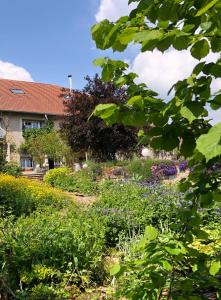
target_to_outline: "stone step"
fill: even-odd
[[[33,173],[29,174],[27,173],[23,173],[21,176],[21,177],[26,178],[33,180],[39,181],[43,181],[43,176],[44,178],[45,173]]]

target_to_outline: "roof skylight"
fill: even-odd
[[[25,94],[25,92],[21,89],[16,88],[12,88],[10,91],[14,94]]]
[[[68,100],[66,99],[71,99],[71,96],[70,95],[66,95],[65,94],[64,99]]]

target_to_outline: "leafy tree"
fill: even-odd
[[[172,47],[178,50],[188,49],[193,57],[201,61],[195,67],[189,77],[174,84],[169,92],[171,97],[169,102],[162,101],[146,84],[137,84],[135,80],[137,75],[128,71],[128,64],[121,61],[115,61],[108,58],[102,58],[95,60],[95,65],[102,67],[102,79],[108,81],[113,80],[116,86],[126,88],[129,100],[124,104],[119,105],[113,102],[109,106],[98,105],[94,111],[94,115],[101,117],[109,124],[120,122],[125,125],[142,126],[153,123],[153,127],[142,139],[148,141],[154,149],[170,151],[179,148],[179,153],[189,159],[192,170],[188,179],[182,181],[180,185],[181,191],[185,192],[186,206],[180,213],[180,236],[164,241],[151,237],[150,231],[155,231],[151,228],[147,229],[147,237],[142,249],[149,259],[146,269],[141,268],[140,273],[147,278],[146,286],[128,287],[129,299],[145,299],[161,299],[161,292],[166,283],[165,278],[168,278],[170,288],[168,298],[177,299],[203,299],[195,295],[195,291],[213,286],[217,290],[221,290],[215,276],[220,271],[220,261],[209,261],[208,256],[202,257],[198,251],[190,251],[188,245],[197,235],[205,239],[206,234],[200,230],[200,209],[212,206],[214,202],[221,200],[221,176],[219,167],[221,163],[221,123],[212,126],[206,117],[208,116],[208,108],[221,111],[221,91],[211,92],[211,85],[213,80],[221,77],[221,61],[219,57],[216,62],[207,63],[206,58],[209,53],[221,53],[221,0],[167,0],[163,1],[153,0],[129,0],[129,3],[135,2],[137,6],[129,15],[122,17],[114,23],[107,20],[102,21],[92,27],[92,36],[98,48],[103,50],[111,48],[115,51],[124,51],[130,43],[139,44],[142,52],[158,49],[163,52]],[[164,267],[160,263],[160,258],[165,249],[170,258],[166,260]],[[179,296],[174,294],[174,285],[179,291]],[[121,268],[117,267],[114,274],[120,273]],[[179,277],[179,282],[174,279],[175,275]],[[166,269],[167,275],[163,274]],[[167,249],[164,243],[168,244]]]
[[[40,164],[41,167],[45,160],[46,155],[50,160],[57,161],[61,161],[64,157],[70,157],[71,153],[70,149],[62,139],[57,131],[56,131],[51,127],[44,127],[40,129],[30,129],[24,133],[25,141],[20,147],[20,151],[30,154],[33,158],[35,162]],[[69,158],[67,159],[69,162]]]
[[[113,160],[117,151],[121,151],[125,153],[131,150],[133,150],[137,143],[135,130],[127,126],[117,124],[113,119],[112,122],[112,126],[108,126],[99,118],[91,116],[93,111],[97,105],[102,103],[107,107],[109,107],[110,103],[121,104],[126,103],[127,97],[126,92],[124,88],[116,88],[114,84],[110,82],[104,83],[96,74],[94,78],[86,77],[87,83],[82,92],[74,92],[72,99],[66,101],[67,115],[64,122],[61,126],[61,131],[67,140],[74,152],[92,152],[92,156],[99,160]]]

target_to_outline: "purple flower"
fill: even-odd
[[[184,162],[180,162],[178,168],[179,166],[179,171],[182,172],[184,172],[187,168],[188,164],[187,161],[182,161]]]

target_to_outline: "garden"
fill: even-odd
[[[174,180],[165,180],[176,172],[184,172],[188,168],[187,161],[178,162],[136,158],[127,161],[100,163],[88,162],[88,167],[77,172],[66,167],[49,170],[46,174],[42,183],[4,173],[0,175],[1,230],[0,233],[1,293],[5,299],[121,299],[168,299],[171,287],[171,276],[173,276],[173,299],[179,299],[180,294],[193,299],[210,299],[219,289],[219,281],[217,277],[220,267],[219,263],[221,254],[220,223],[221,206],[218,202],[211,208],[204,207],[198,211],[194,218],[188,212],[191,206],[191,201],[185,199]],[[185,244],[181,240],[177,241],[185,232],[182,219],[188,219],[188,224],[199,224],[196,230],[199,235],[194,238],[190,236]],[[94,196],[96,200],[86,205],[75,200],[75,193],[87,196]]]
[[[64,91],[68,99],[65,103],[66,114],[58,132],[51,126],[24,133],[24,142],[21,148],[43,167],[45,156],[59,162],[62,167],[50,170],[45,174],[43,182],[35,182],[21,177],[21,169],[12,164],[0,161],[0,206],[1,210],[0,237],[0,299],[80,299],[182,300],[221,299],[221,123],[213,124],[210,118],[211,112],[221,110],[221,95],[219,86],[221,74],[221,25],[220,21],[221,7],[219,0],[186,1],[163,1],[129,0],[135,7],[128,16],[124,16],[115,21],[104,20],[94,25],[91,30],[92,38],[98,49],[124,52],[130,44],[135,44],[139,52],[158,50],[164,52],[172,48],[178,51],[187,51],[197,62],[190,76],[175,83],[164,100],[146,84],[139,81],[137,74],[131,72],[131,66],[124,61],[114,60],[107,57],[95,59],[94,65],[101,68],[101,76],[86,77],[87,84],[82,91]],[[155,158],[139,158],[143,147],[151,148]],[[171,154],[171,159],[161,160],[157,155],[162,152]],[[80,171],[74,170],[73,161],[82,166]],[[215,55],[213,62],[208,58],[211,54]],[[90,200],[84,202],[84,197]]]

